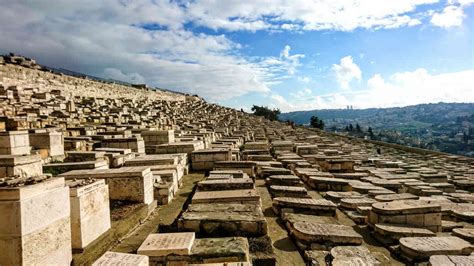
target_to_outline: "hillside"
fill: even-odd
[[[363,137],[368,135],[367,131],[370,126],[375,134],[370,137],[380,140],[418,147],[426,148],[464,155],[473,155],[474,131],[474,103],[438,103],[434,104],[423,104],[405,107],[387,108],[353,109],[334,109],[303,111],[280,114],[280,120],[290,120],[298,124],[308,124],[311,116],[316,115],[325,122],[327,130]],[[347,132],[346,127],[352,124],[354,128],[358,123],[363,132]]]

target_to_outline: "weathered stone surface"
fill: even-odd
[[[357,207],[362,206],[369,206],[378,201],[374,200],[375,199],[360,197],[362,198],[345,198],[341,199],[340,204],[341,207],[348,209],[355,210]]]
[[[453,235],[461,238],[465,240],[471,242],[469,243],[474,244],[474,228],[456,228],[451,231],[453,231]]]
[[[121,253],[108,251],[103,254],[100,258],[93,263],[92,266],[122,266],[128,265],[147,266],[149,265],[149,261],[148,257],[149,256],[124,253]]]
[[[0,265],[45,265],[56,264],[69,265],[72,259],[71,242],[69,189],[65,185],[63,178],[51,178],[35,184],[18,187],[0,187],[0,237]]]
[[[72,181],[66,182],[70,189],[71,221],[71,227],[72,249],[82,249],[108,230],[111,226],[109,200],[109,194],[108,187],[103,180],[96,180],[89,184],[81,186],[76,185],[77,182]]]
[[[326,224],[322,224],[309,222],[297,222],[292,225],[292,233],[297,240],[308,247],[311,247],[313,243],[327,246],[348,245],[358,245],[362,244],[363,240],[362,236],[357,233],[352,227],[343,225]]]
[[[168,233],[150,234],[138,249],[137,254],[150,256],[157,257],[161,257],[173,254],[176,255],[190,255],[191,251],[195,238],[195,232],[187,232],[185,233]]]
[[[400,247],[402,254],[408,258],[416,260],[428,260],[430,256],[435,255],[469,255],[472,251],[472,245],[468,242],[460,238],[456,237],[408,237],[400,239]]]
[[[449,266],[474,265],[474,256],[470,256],[450,255],[434,255],[430,257],[429,261],[429,265],[432,266]]]
[[[260,197],[258,193],[255,189],[242,189],[240,190],[213,191],[199,191],[195,193],[192,199],[192,203],[221,203],[225,202],[234,203],[260,203]]]
[[[307,198],[311,197],[307,194],[307,192],[306,188],[302,187],[294,186],[285,186],[271,185],[269,188],[270,193],[275,197],[288,197],[303,198]]]
[[[333,259],[331,265],[363,265],[381,265],[381,262],[376,259],[365,246],[339,246],[339,247],[335,247],[331,249],[330,253]]]
[[[225,190],[248,189],[252,189],[254,188],[254,184],[252,180],[253,179],[245,178],[237,178],[235,179],[225,179],[209,180],[201,181],[198,183],[198,187],[200,191]]]
[[[335,216],[337,206],[330,201],[323,199],[297,198],[285,197],[277,197],[273,199],[273,209],[278,213],[284,212],[303,213],[321,215]]]
[[[267,224],[261,208],[257,205],[253,204],[229,204],[211,203],[209,204],[191,204],[178,220],[178,228],[181,230],[192,231],[211,236],[261,236],[266,234],[267,230]]]
[[[397,200],[409,200],[413,199],[414,200],[419,199],[419,197],[415,195],[407,193],[401,193],[399,194],[395,194],[381,195],[375,196],[375,199],[380,202],[385,202]]]

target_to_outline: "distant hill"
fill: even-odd
[[[373,131],[369,138],[400,144],[437,150],[458,154],[472,156],[474,155],[474,103],[438,103],[434,104],[423,104],[403,107],[389,108],[347,109],[328,109],[283,113],[278,117],[284,121],[289,120],[301,125],[309,125],[311,116],[317,116],[325,122],[326,130],[365,138],[369,137],[368,130],[369,126]],[[348,131],[348,126],[353,125],[353,129],[358,124],[362,130],[358,132]]]
[[[309,124],[310,118],[314,115],[325,121],[327,126],[333,122],[339,121],[337,124],[344,121],[352,123],[358,123],[362,126],[372,124],[384,123],[383,127],[388,128],[393,126],[398,128],[401,124],[411,124],[426,123],[433,124],[446,122],[450,122],[460,116],[468,116],[474,114],[474,103],[438,103],[434,104],[423,104],[403,107],[385,108],[353,109],[329,109],[302,111],[283,113],[279,116],[281,120],[290,120],[300,125]]]

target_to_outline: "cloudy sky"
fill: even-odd
[[[39,63],[108,78],[151,85],[199,95],[209,101],[247,110],[254,104],[277,107],[284,111],[330,108],[345,108],[348,104],[356,108],[400,106],[430,102],[474,102],[474,0],[206,0],[184,1],[138,0],[0,0],[0,53],[14,52],[36,59]]]

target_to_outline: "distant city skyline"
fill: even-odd
[[[0,54],[12,52],[36,59],[41,64],[105,78],[110,78],[132,83],[145,83],[152,86],[198,95],[211,102],[248,111],[253,104],[279,108],[283,112],[315,109],[389,107],[442,102],[474,102],[474,0],[371,0],[349,1],[326,0],[316,1],[293,0],[213,1],[209,0],[181,1],[140,0],[72,1],[63,0],[19,1],[0,0]]]

